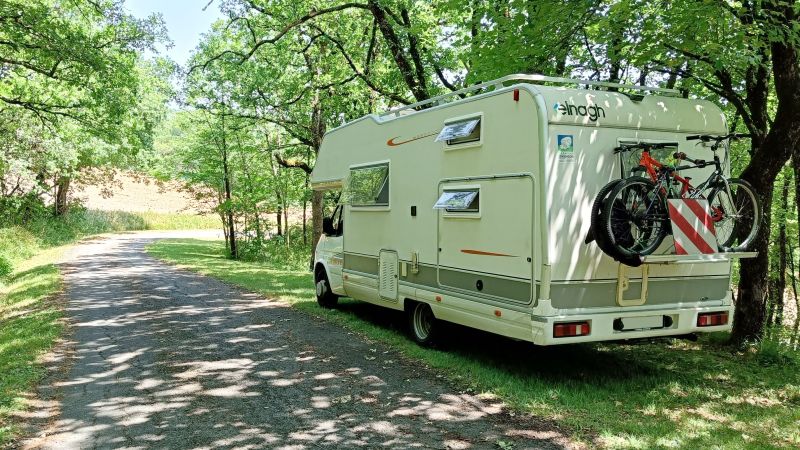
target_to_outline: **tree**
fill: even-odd
[[[0,169],[0,177],[4,183],[15,177],[18,181],[8,194],[41,201],[40,194],[53,191],[55,214],[66,211],[71,180],[84,169],[114,164],[129,165],[140,149],[152,145],[153,126],[161,118],[168,94],[164,86],[168,65],[156,62],[151,64],[141,61],[139,53],[165,37],[162,23],[157,15],[140,21],[125,13],[120,3],[108,1],[87,1],[37,0],[22,2],[2,0],[0,6],[0,122],[13,123],[26,132],[19,134],[6,127],[2,136],[7,143]],[[14,147],[36,152],[28,156],[12,151]]]

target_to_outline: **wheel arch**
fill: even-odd
[[[328,272],[329,274],[328,268],[325,262],[321,260],[319,260],[315,262],[313,272],[316,280],[318,274],[322,272],[326,274],[327,277]]]

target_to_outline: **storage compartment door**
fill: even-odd
[[[526,303],[530,301],[532,292],[531,283],[533,252],[533,181],[529,175],[497,178],[474,178],[467,181],[448,181],[440,183],[438,208],[438,276],[440,285],[478,294]],[[476,190],[478,194],[476,204],[468,193]]]
[[[398,293],[398,257],[397,252],[393,251],[382,250],[379,254],[379,294],[382,299],[392,301],[397,301]]]

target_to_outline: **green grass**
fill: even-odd
[[[541,348],[458,327],[451,327],[441,350],[423,349],[412,343],[403,333],[404,320],[401,314],[344,298],[338,310],[328,311],[317,308],[313,295],[311,275],[305,271],[287,270],[278,263],[237,262],[225,259],[223,244],[217,241],[187,240],[169,240],[156,242],[148,250],[159,258],[265,295],[282,298],[298,309],[341,325],[372,339],[387,343],[411,358],[418,360],[462,386],[501,399],[516,409],[553,420],[570,429],[575,438],[591,445],[612,448],[797,448],[800,444],[800,365],[796,354],[773,352],[767,357],[757,351],[735,352],[722,345],[726,335],[710,335],[696,343],[672,340],[633,343],[578,345]]]
[[[18,432],[18,427],[12,415],[26,408],[24,400],[27,393],[43,375],[43,370],[37,359],[41,354],[50,348],[63,329],[60,319],[62,315],[60,308],[55,302],[53,296],[61,287],[61,279],[58,269],[53,263],[59,258],[63,248],[55,248],[41,254],[35,258],[24,263],[0,285],[0,447],[11,442]]]

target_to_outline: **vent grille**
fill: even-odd
[[[381,251],[379,258],[379,293],[382,298],[394,301],[396,301],[398,292],[397,293],[398,277],[398,258],[396,252],[386,251]]]

